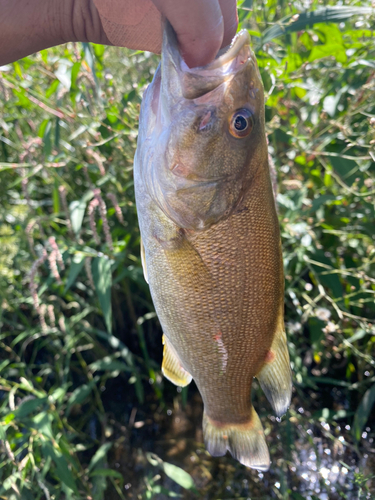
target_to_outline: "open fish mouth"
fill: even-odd
[[[183,71],[197,73],[218,70],[223,74],[236,72],[240,66],[246,62],[251,57],[250,40],[250,36],[246,30],[241,30],[234,38],[231,43],[231,45],[220,50],[214,61],[203,67],[190,69],[182,59],[181,68]]]
[[[214,61],[205,66],[196,68],[189,68],[179,53],[176,36],[171,25],[167,22],[163,46],[163,51],[164,57],[170,58],[177,72],[181,88],[182,94],[185,99],[196,99],[210,92],[223,83],[232,79],[235,74],[251,59],[254,57],[250,46],[250,36],[246,30],[241,30],[233,40],[230,46],[220,50]]]

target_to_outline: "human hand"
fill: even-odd
[[[236,0],[139,0],[135,1],[113,0],[93,0],[98,9],[106,35],[113,44],[126,46],[130,48],[148,50],[156,53],[160,52],[162,36],[161,23],[161,13],[169,20],[175,31],[179,42],[182,55],[189,66],[202,66],[210,62],[215,56],[220,48],[229,44],[237,29],[238,21],[237,17]]]
[[[237,29],[236,0],[32,0],[0,0],[0,10],[2,14],[0,21],[0,66],[42,49],[70,41],[81,41],[124,46],[134,49],[147,50],[160,53],[162,36],[161,23],[162,15],[168,18],[176,32],[183,57],[190,67],[201,66],[210,62],[221,47],[229,44]]]

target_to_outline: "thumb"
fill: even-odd
[[[172,25],[176,33],[182,56],[189,67],[204,66],[214,59],[222,44],[224,36],[224,22],[219,0],[152,0],[155,5],[158,9],[169,21]]]

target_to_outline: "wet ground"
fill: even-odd
[[[240,499],[246,500],[271,499],[302,500],[375,499],[375,430],[371,418],[362,435],[362,439],[357,448],[352,439],[347,419],[330,420],[322,416],[318,401],[311,400],[310,408],[300,406],[301,398],[294,393],[293,404],[287,415],[280,420],[274,417],[270,408],[260,390],[255,391],[254,403],[264,426],[272,462],[270,470],[264,474],[244,467],[230,457],[213,458],[205,451],[201,427],[202,411],[202,402],[199,394],[193,384],[190,388],[183,406],[185,396],[171,386],[164,391],[165,402],[159,402],[151,392],[145,405],[135,405],[128,403],[135,400],[131,393],[123,394],[123,389],[113,380],[113,386],[106,389],[113,416],[108,423],[108,432],[116,442],[110,457],[110,466],[120,472],[124,478],[123,495],[128,499],[163,499],[171,498],[219,500]],[[196,491],[183,489],[162,471],[162,461],[173,464],[188,472],[194,480]],[[106,500],[113,500],[120,498],[114,489],[107,492]],[[308,391],[304,403],[309,402]]]

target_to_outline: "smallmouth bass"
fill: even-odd
[[[176,385],[185,386],[194,378],[204,403],[203,428],[205,446],[212,456],[222,456],[228,451],[244,465],[261,470],[269,469],[270,459],[261,422],[251,402],[252,380],[256,377],[277,415],[284,414],[290,403],[292,386],[283,315],[284,282],[279,228],[270,178],[265,128],[263,88],[255,56],[251,49],[248,32],[242,30],[234,39],[229,49],[221,51],[213,62],[202,68],[189,69],[180,56],[175,35],[170,25],[166,23],[160,64],[142,102],[137,150],[134,165],[135,192],[142,242],[141,254],[145,275],[163,331],[164,354],[162,368],[163,374]]]

